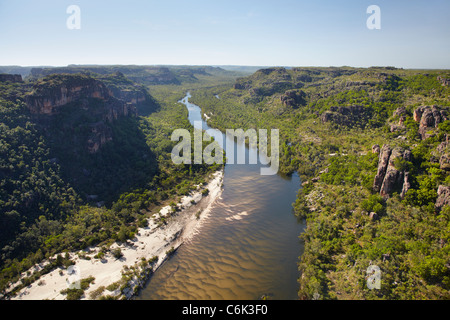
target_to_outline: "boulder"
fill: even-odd
[[[366,108],[363,106],[354,105],[356,106],[335,106],[331,107],[329,111],[323,112],[320,118],[323,123],[329,122],[333,122],[339,125],[342,125],[350,127],[356,125],[364,125],[372,115],[371,112],[372,112],[370,108]]]
[[[372,146],[372,153],[377,153],[377,155],[380,151],[380,146],[377,144],[376,144]]]
[[[398,124],[391,124],[390,128],[390,132],[393,132],[402,131],[406,128],[403,124],[403,122],[402,122]]]
[[[441,143],[436,149],[437,152],[440,153],[444,153],[448,146],[448,136],[449,135],[445,134],[445,140],[442,142]]]
[[[370,212],[369,216],[371,220],[377,220],[378,218],[378,214],[375,212]]]
[[[403,181],[403,173],[401,172],[395,167],[394,162],[396,158],[403,158],[403,152],[404,152],[402,148],[397,147],[393,149],[389,158],[388,164],[384,178],[380,190],[380,195],[383,197],[387,197],[393,192],[399,181]]]

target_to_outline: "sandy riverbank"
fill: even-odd
[[[130,240],[125,244],[114,243],[102,259],[93,258],[101,249],[97,247],[84,250],[82,255],[91,259],[81,258],[78,251],[69,255],[75,263],[75,269],[79,270],[76,278],[83,279],[93,276],[95,279],[86,290],[82,299],[91,299],[95,297],[108,296],[119,298],[131,298],[138,287],[143,285],[151,267],[155,271],[168,257],[168,251],[172,248],[176,249],[195,234],[202,223],[208,216],[213,205],[222,192],[223,171],[218,171],[212,177],[209,183],[190,195],[183,197],[178,206],[181,210],[169,216],[166,224],[159,226],[153,219],[149,219],[148,227],[139,229],[134,239]],[[21,290],[13,299],[23,300],[64,299],[67,297],[60,292],[68,288],[68,279],[74,279],[64,268],[58,268]],[[121,249],[122,257],[118,259],[113,256],[112,252],[117,246]],[[168,206],[161,209],[159,214],[163,216],[168,214],[170,207]],[[210,191],[206,197],[200,192],[206,188]],[[154,257],[158,257],[158,261],[151,264],[147,262]],[[43,266],[34,266],[31,271],[38,270]],[[113,290],[111,284],[117,284]],[[122,273],[128,274],[125,278]]]

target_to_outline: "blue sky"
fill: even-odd
[[[450,68],[450,0],[310,0],[280,0],[276,1],[254,0],[200,0],[119,1],[89,0],[0,0],[0,65],[22,65],[115,64],[154,64],[292,66],[344,66],[366,67],[378,65],[412,68]],[[81,30],[70,30],[66,27],[67,7],[74,4],[81,8]],[[365,25],[370,15],[366,13],[367,6],[377,4],[381,10],[381,30],[369,30]]]

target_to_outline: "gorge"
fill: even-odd
[[[289,177],[284,175],[261,175],[260,171],[262,164],[239,163],[235,160],[234,164],[226,164],[224,169],[223,192],[211,209],[210,217],[206,219],[196,235],[187,243],[178,249],[176,254],[163,264],[150,279],[147,285],[136,299],[142,300],[177,299],[259,299],[263,298],[292,300],[297,298],[297,260],[302,252],[302,246],[298,238],[305,225],[293,215],[292,207],[300,182],[299,177],[295,174]],[[203,119],[201,107],[189,103],[189,94],[181,100],[188,110],[190,123],[202,129],[215,131],[217,136],[223,136],[224,148],[232,144],[237,148],[244,147],[243,141],[234,144],[234,137],[226,135],[215,129],[211,129]],[[245,156],[247,160],[252,154],[256,157],[258,152],[257,148],[245,146]]]
[[[136,299],[416,299],[439,299],[448,297],[449,263],[448,259],[449,165],[448,137],[450,133],[448,72],[444,70],[407,70],[388,67],[357,68],[345,67],[262,68],[251,74],[228,72],[216,67],[170,67],[108,66],[34,69],[30,76],[0,76],[0,113],[2,117],[0,144],[0,222],[3,231],[0,235],[2,271],[0,277],[2,293],[8,298],[27,287],[40,288],[39,279],[49,274],[63,276],[70,266],[82,260],[96,266],[123,266],[124,278],[114,285],[106,285],[104,274],[98,276],[98,284],[86,274],[84,290],[56,292],[56,297],[64,299],[115,299],[137,295]],[[177,128],[193,138],[197,129],[204,129],[222,145],[233,160],[226,163],[197,161],[191,152],[191,162],[174,163],[172,156],[176,142],[170,137]],[[261,169],[272,170],[257,148],[225,133],[229,128],[244,135],[277,129],[279,134],[278,168],[269,175],[261,175]],[[163,247],[156,257],[144,256],[139,265],[127,266],[126,260],[138,257],[129,252],[144,252],[152,233]],[[182,241],[183,227],[170,225],[179,217],[202,220],[193,236]],[[212,194],[209,214],[205,217],[191,206],[189,218],[180,207],[192,205]],[[381,285],[375,291],[365,283],[370,265],[381,272]],[[207,187],[212,174],[224,171],[221,193]],[[155,72],[171,76],[171,82],[148,76]],[[149,275],[150,279],[139,295],[137,289]],[[204,138],[200,150],[210,147]],[[186,145],[196,146],[192,139]]]

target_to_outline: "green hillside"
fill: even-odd
[[[448,145],[449,121],[448,112],[450,105],[448,81],[450,74],[447,70],[409,70],[376,67],[363,69],[345,67],[341,68],[271,68],[260,70],[250,76],[238,79],[232,86],[193,90],[191,100],[202,107],[204,113],[210,117],[209,124],[223,130],[227,128],[278,128],[280,132],[280,171],[289,174],[296,172],[301,176],[303,183],[294,206],[295,214],[307,220],[307,230],[300,236],[305,245],[305,252],[299,260],[299,268],[301,272],[299,298],[305,299],[448,299],[450,286],[450,230]],[[377,265],[381,270],[381,290],[370,290],[366,283],[368,277],[367,270],[370,265]],[[381,158],[390,161],[385,177]]]

